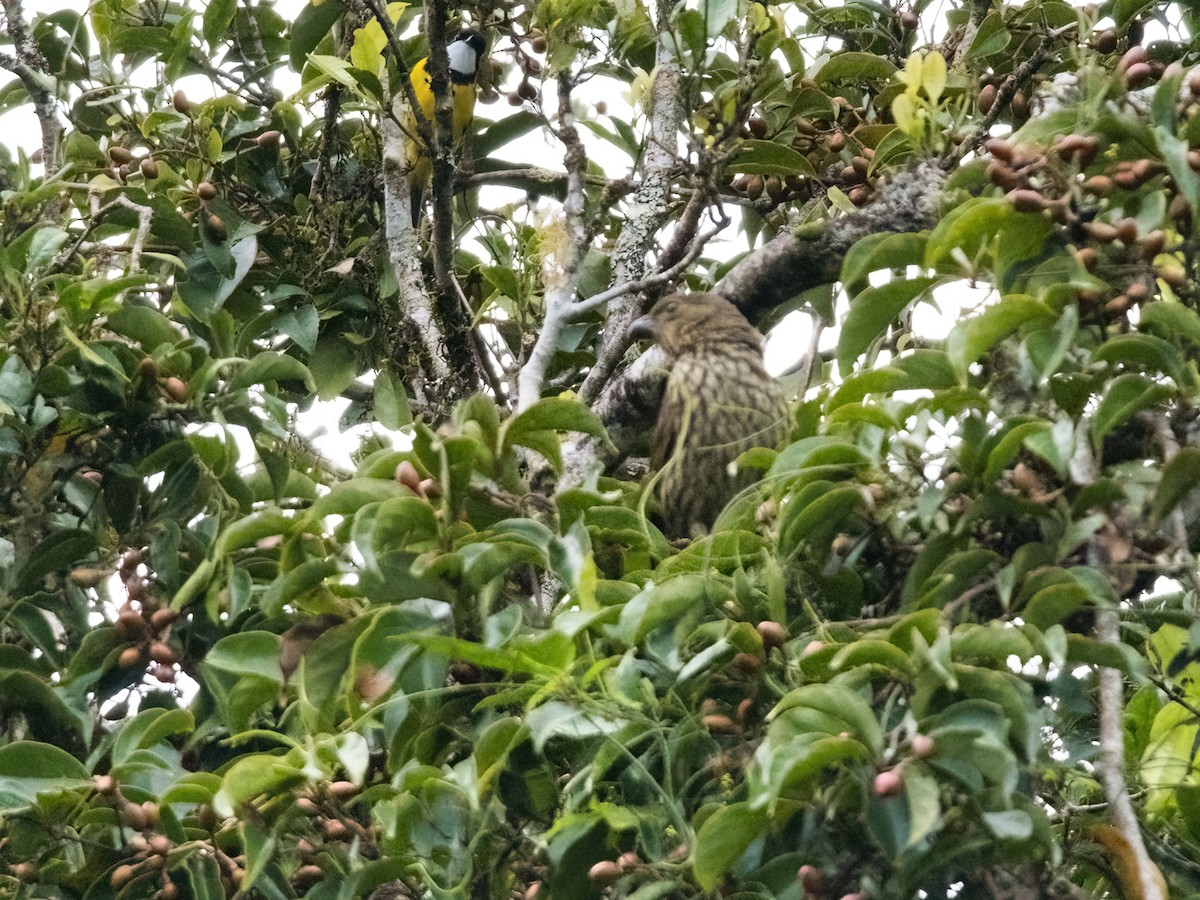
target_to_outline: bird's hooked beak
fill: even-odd
[[[628,336],[631,341],[644,340],[656,340],[657,336],[656,323],[651,315],[646,314],[633,321],[629,327],[628,332]]]

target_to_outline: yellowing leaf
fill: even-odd
[[[354,30],[354,38],[350,53],[350,62],[355,67],[380,76],[384,69],[383,51],[387,45],[386,37],[379,22],[373,18],[362,27]],[[396,24],[409,3],[397,2],[387,4],[387,11],[392,24]]]
[[[936,50],[926,55],[922,68],[921,82],[926,94],[932,102],[935,104],[945,89],[947,78],[947,70],[945,58]]]
[[[906,93],[897,95],[892,102],[892,113],[897,126],[906,133],[912,134],[915,121],[915,110],[912,98]]]
[[[918,89],[921,83],[922,69],[922,55],[920,51],[914,51],[906,60],[905,68],[901,78],[907,86],[909,92],[915,93]]]

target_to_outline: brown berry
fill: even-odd
[[[175,110],[181,114],[188,115],[191,110],[191,103],[182,89],[175,91],[172,100],[172,104]]]
[[[760,659],[752,654],[741,652],[736,654],[732,662],[733,666],[740,671],[748,675],[756,675],[761,669],[762,664]]]
[[[156,162],[150,157],[143,158],[139,165],[140,171],[144,178],[151,180],[159,177],[159,169]]]
[[[1030,114],[1030,109],[1028,99],[1023,91],[1017,90],[1014,94],[1011,103],[1011,109],[1015,117],[1019,119],[1027,119]]]
[[[914,31],[919,25],[919,18],[916,13],[911,10],[905,10],[899,16],[899,22],[903,29],[910,31]]]
[[[122,824],[137,831],[144,831],[148,825],[147,819],[141,805],[133,803],[127,802],[118,810],[118,817]]]
[[[520,94],[516,91],[512,91],[506,94],[506,99],[510,106],[519,107],[524,104],[524,101]]]
[[[546,52],[547,46],[547,39],[543,33],[536,31],[530,31],[528,35],[530,48],[534,52],[539,54]]]
[[[761,197],[765,189],[765,180],[762,175],[754,174],[749,176],[745,193],[748,199],[754,201]]]
[[[1075,250],[1075,257],[1088,272],[1094,271],[1099,259],[1097,251],[1091,247],[1083,247]]]
[[[914,735],[910,742],[910,746],[914,757],[921,759],[928,758],[935,752],[936,748],[934,739],[926,734],[919,733]]]
[[[356,796],[361,790],[359,786],[350,781],[341,780],[330,783],[328,789],[330,796],[336,799],[343,800]]]
[[[196,195],[203,201],[212,201],[217,195],[217,191],[214,185],[210,182],[206,181],[201,181],[196,188]]]
[[[1148,63],[1138,62],[1131,65],[1125,70],[1123,78],[1126,89],[1134,90],[1145,86],[1153,80],[1154,76],[1153,69]]]
[[[72,583],[82,588],[94,588],[101,583],[111,574],[110,570],[100,568],[80,567],[70,571],[69,578]]]
[[[838,130],[833,132],[829,137],[827,143],[828,148],[831,152],[836,153],[840,152],[845,147],[846,141],[846,136],[842,131]]]
[[[1015,147],[1008,141],[1002,138],[994,137],[989,139],[983,144],[988,153],[996,159],[1011,163],[1015,155]]]
[[[1108,29],[1101,32],[1096,38],[1094,46],[1098,53],[1107,55],[1113,53],[1117,48],[1119,40],[1119,36],[1116,31]]]
[[[736,723],[729,716],[720,714],[710,714],[702,717],[702,723],[706,730],[712,733],[719,734],[734,734],[740,732],[740,726]]]
[[[415,493],[420,493],[421,476],[411,460],[404,459],[397,465],[393,479]]]
[[[159,856],[165,856],[169,854],[174,845],[170,839],[166,835],[160,834],[153,834],[148,839],[149,851]]]
[[[1187,272],[1182,266],[1174,262],[1170,262],[1161,265],[1157,267],[1156,272],[1157,277],[1162,279],[1169,286],[1177,289],[1184,286],[1187,282]]]
[[[153,641],[150,645],[150,656],[153,661],[165,665],[172,665],[177,661],[178,656],[175,650],[168,643],[161,641]]]
[[[93,776],[93,785],[98,793],[107,796],[111,796],[115,794],[117,787],[116,779],[112,776],[107,774]]]
[[[259,135],[255,140],[256,145],[261,149],[271,153],[277,152],[280,149],[282,136],[280,132],[276,130],[269,130]]]
[[[143,662],[142,650],[138,647],[127,647],[121,653],[118,658],[117,667],[121,669],[126,669],[141,665]]]
[[[1009,202],[1017,212],[1031,213],[1043,211],[1047,205],[1047,201],[1039,192],[1029,189],[1015,190],[1007,195]]]
[[[1140,242],[1141,249],[1144,257],[1150,262],[1165,249],[1166,241],[1166,234],[1160,229],[1156,229],[1143,237]]]
[[[797,872],[797,878],[803,888],[805,897],[816,897],[824,893],[824,880],[821,871],[813,865],[806,864],[801,866]]]
[[[1144,301],[1149,295],[1150,291],[1146,283],[1142,281],[1134,281],[1127,286],[1125,293],[1132,305],[1137,305]]]
[[[1126,72],[1132,65],[1143,64],[1147,62],[1147,54],[1145,48],[1140,46],[1135,45],[1130,47],[1117,63],[1117,72]]]
[[[884,797],[894,796],[903,790],[903,779],[897,771],[889,770],[876,774],[873,784],[873,791],[877,796]]]
[[[116,166],[127,165],[133,161],[133,153],[128,149],[119,145],[114,145],[108,148],[109,158]]]
[[[320,866],[312,864],[299,866],[294,874],[291,882],[293,887],[300,891],[306,891],[323,880],[324,874]]]
[[[152,629],[158,633],[174,622],[179,616],[179,612],[168,607],[164,607],[153,612],[150,618],[150,624]]]
[[[418,486],[418,493],[427,498],[436,500],[442,496],[442,491],[439,483],[434,478],[426,478],[421,480]]]
[[[189,399],[189,389],[185,381],[175,376],[170,376],[160,380],[160,386],[164,394],[173,402],[181,404],[186,403]]]
[[[119,613],[115,626],[117,635],[127,640],[141,636],[146,630],[145,621],[140,612],[128,606],[124,606]]]
[[[981,88],[977,96],[977,104],[980,111],[985,115],[991,111],[995,104],[997,98],[998,90],[994,84],[988,84]]]
[[[532,101],[538,99],[539,92],[536,86],[526,79],[524,79],[518,84],[517,91],[518,95],[524,100]]]
[[[769,126],[767,120],[759,116],[752,116],[746,121],[747,129],[754,138],[761,139],[766,138],[769,131]]]
[[[135,870],[132,865],[125,864],[117,867],[113,870],[110,876],[110,885],[114,890],[118,890],[124,887],[134,876]]]
[[[1087,191],[1101,197],[1108,196],[1112,191],[1114,184],[1112,179],[1103,175],[1096,175],[1089,178],[1083,182],[1082,187]]]
[[[772,620],[764,620],[757,624],[756,629],[763,641],[764,646],[767,650],[782,647],[788,638],[787,632],[783,625]]]
[[[207,217],[206,224],[209,231],[213,238],[219,242],[226,240],[228,233],[227,227],[223,219],[214,213]]]
[[[621,867],[617,862],[610,860],[602,860],[592,865],[588,872],[589,880],[598,885],[608,885],[619,879],[623,873]]]
[[[621,854],[616,861],[618,866],[623,870],[629,870],[642,865],[642,861],[639,855],[633,851],[628,851]]]
[[[1136,220],[1128,217],[1119,221],[1116,225],[1118,239],[1127,246],[1131,246],[1137,242],[1138,238],[1138,226]]]
[[[1099,221],[1092,221],[1084,225],[1084,229],[1092,239],[1099,243],[1105,244],[1110,243],[1117,239],[1118,235],[1118,229],[1110,224]]]

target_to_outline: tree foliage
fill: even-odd
[[[1200,896],[1200,632],[1197,215],[1200,211],[1200,17],[1187,5],[1141,0],[1005,3],[507,2],[467,8],[326,0],[285,14],[280,3],[101,1],[34,13],[3,0],[0,112],[32,111],[41,149],[0,144],[0,885],[16,897],[766,897]],[[630,365],[626,326],[669,288],[720,292],[764,327],[800,309],[816,334],[789,387],[794,415],[786,443],[742,456],[764,479],[732,500],[708,537],[671,544],[655,525],[652,492],[617,463],[645,449],[663,375],[652,350]],[[481,100],[468,151],[451,147],[444,115],[412,135],[399,127],[408,67],[427,52],[436,86],[448,25],[480,24],[491,43]],[[428,224],[414,230],[397,164],[411,140],[432,144],[435,178]],[[311,437],[331,399],[345,401],[337,427],[375,426],[346,459],[319,454]],[[947,327],[931,334],[919,314],[936,303]]]

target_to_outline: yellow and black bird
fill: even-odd
[[[486,44],[483,34],[476,29],[463,29],[446,47],[448,58],[453,103],[452,120],[452,135],[455,148],[460,146],[473,117],[476,100],[476,81],[480,64],[484,56]],[[433,169],[430,149],[419,139],[410,142],[408,154],[409,178],[414,224],[419,220],[423,193],[430,181]],[[413,94],[424,118],[433,127],[435,112],[435,98],[428,69],[428,56],[413,65],[410,75]],[[416,135],[418,131],[414,117],[409,123],[409,135]]]

